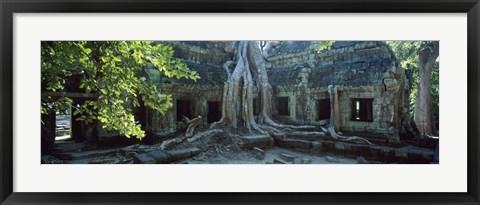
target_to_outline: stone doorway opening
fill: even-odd
[[[331,107],[330,106],[330,100],[328,99],[321,99],[317,101],[317,120],[325,120],[330,118]]]
[[[177,121],[182,121],[183,118],[186,117],[190,119],[192,119],[193,113],[193,109],[192,107],[193,103],[189,100],[177,100],[176,103],[176,117]]]
[[[207,123],[212,123],[220,120],[221,117],[220,102],[216,101],[208,101],[207,104],[208,104],[207,117]]]
[[[289,114],[289,101],[288,97],[277,97],[277,107],[278,115],[288,116]]]

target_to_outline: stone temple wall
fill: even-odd
[[[339,101],[339,131],[371,134],[389,139],[398,139],[399,134],[405,133],[409,126],[408,120],[409,98],[409,85],[404,69],[399,67],[394,55],[385,43],[372,41],[368,42],[335,42],[330,49],[319,53],[316,51],[321,42],[309,41],[288,41],[271,50],[267,61],[273,66],[267,71],[269,79],[274,91],[273,107],[276,108],[276,97],[288,97],[289,116],[279,116],[277,109],[273,110],[274,118],[287,123],[306,125],[320,125],[325,126],[329,124],[329,119],[317,120],[318,111],[325,108],[319,107],[318,100],[329,99],[327,88],[328,84],[337,86]],[[157,89],[164,94],[171,94],[173,99],[173,106],[163,114],[151,111],[147,111],[147,130],[156,133],[169,133],[174,131],[177,125],[176,106],[176,100],[190,100],[193,108],[193,117],[202,116],[206,121],[208,110],[207,101],[215,101],[221,103],[223,85],[226,79],[222,64],[232,58],[223,51],[224,42],[169,42],[175,50],[175,57],[183,59],[188,67],[199,72],[201,78],[196,82],[191,80],[166,78],[154,69],[147,67],[146,72],[157,85]],[[368,122],[351,120],[352,116],[352,98],[366,98],[373,99],[372,106],[372,112],[373,120]]]
[[[285,42],[289,45],[281,45],[272,51],[267,60],[273,65],[269,72],[269,79],[274,89],[274,97],[289,97],[289,116],[276,116],[277,119],[296,124],[329,125],[329,119],[317,120],[316,116],[319,109],[317,101],[323,99],[329,99],[327,87],[333,85],[337,86],[339,101],[339,131],[372,134],[385,138],[398,140],[400,134],[405,133],[409,126],[408,120],[409,98],[409,85],[404,69],[400,67],[388,46],[382,42],[335,42],[330,50],[317,53],[319,42]],[[372,106],[373,120],[368,122],[352,120],[352,102],[353,98],[364,98],[373,99]],[[279,113],[275,110],[274,115]]]
[[[176,102],[178,100],[186,100],[191,102],[193,108],[192,113],[192,117],[202,116],[206,124],[208,108],[207,102],[212,101],[221,102],[222,88],[200,88],[193,85],[181,85],[163,84],[159,84],[157,87],[160,92],[163,93],[172,95],[173,106],[169,109],[163,114],[156,112],[149,112],[149,125],[150,131],[157,133],[169,133],[173,132],[176,128],[176,123],[178,120],[176,114],[177,107]]]
[[[177,41],[173,42],[161,42],[173,47],[174,53],[174,57],[182,59],[185,64],[191,69],[196,71],[201,78],[196,81],[185,79],[173,79],[162,76],[160,72],[156,69],[150,68],[146,69],[153,82],[157,84],[157,90],[163,94],[168,94],[172,96],[172,100],[173,106],[162,114],[155,111],[148,111],[147,118],[148,130],[153,133],[164,134],[173,132],[177,127],[177,100],[184,100],[189,101],[192,105],[192,117],[202,116],[206,124],[208,109],[207,101],[221,102],[223,85],[226,80],[226,75],[222,65],[229,59],[229,55],[222,51],[224,46],[221,42],[208,42],[186,41],[181,42]]]

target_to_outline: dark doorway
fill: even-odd
[[[190,118],[188,119],[192,119],[192,105],[191,101],[187,100],[179,100],[175,101],[178,103],[176,105],[177,109],[177,113],[176,117],[177,121],[182,121],[182,120],[184,116]]]
[[[329,119],[330,117],[331,109],[330,104],[330,100],[328,99],[321,99],[317,101],[317,120],[322,120]]]
[[[83,128],[83,121],[79,120],[78,120],[81,116],[81,114],[75,114],[75,109],[72,109],[70,113],[70,131],[71,138],[75,140],[77,142],[81,142],[85,141],[86,137],[85,136],[85,131]],[[78,105],[82,105],[85,101],[84,99],[75,99],[74,104]]]
[[[207,122],[208,123],[212,123],[217,121],[220,120],[221,117],[220,102],[216,101],[210,101],[206,102],[208,103]]]
[[[353,98],[351,108],[352,112],[351,116],[351,120],[356,121],[366,121],[370,122],[373,121],[373,98]]]
[[[284,115],[288,116],[289,114],[289,107],[288,103],[289,103],[288,97],[278,97],[277,100],[277,107],[278,115]]]

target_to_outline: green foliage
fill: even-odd
[[[145,134],[140,125],[135,119],[133,112],[133,107],[139,107],[141,102],[147,107],[162,113],[172,106],[171,95],[160,94],[143,69],[149,64],[160,70],[166,77],[186,78],[194,80],[199,78],[197,73],[188,69],[179,59],[173,58],[173,49],[169,46],[153,43],[149,41],[60,41],[52,42],[44,41],[41,45],[41,63],[42,89],[48,91],[65,91],[65,78],[74,75],[81,75],[81,80],[79,88],[88,93],[95,93],[97,98],[77,105],[73,104],[74,114],[87,123],[91,123],[97,120],[101,122],[103,127],[109,130],[115,130],[127,137],[134,136],[138,138],[143,138]],[[55,105],[62,105],[74,103],[72,99],[66,98],[53,99],[49,97],[42,97],[42,114],[48,109],[58,109]]]
[[[330,50],[331,48],[331,47],[335,41],[321,41],[320,44],[319,48],[317,49],[317,53],[319,53],[326,50]]]
[[[428,41],[387,41],[386,43],[391,47],[397,59],[403,68],[409,69],[413,69],[412,82],[412,86],[410,96],[410,111],[412,116],[415,109],[415,104],[416,96],[418,92],[418,87],[419,79],[417,63],[418,63],[419,53],[421,49],[425,48],[424,44],[428,43]],[[438,117],[439,111],[439,62],[437,61],[434,65],[432,69],[431,76],[431,84],[432,102],[433,114]]]

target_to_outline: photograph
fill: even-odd
[[[440,41],[402,41],[398,40],[378,41],[293,40],[175,41],[114,40],[110,41],[41,41],[41,123],[41,164],[264,164],[285,164],[291,166],[304,164],[439,164],[440,118],[439,107]]]

